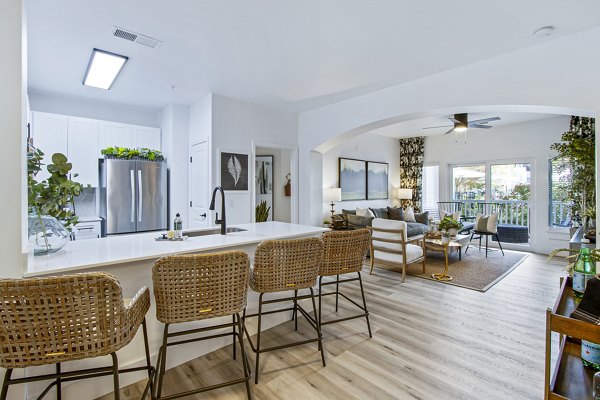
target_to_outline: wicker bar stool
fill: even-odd
[[[314,342],[318,342],[318,348],[321,352],[322,364],[326,366],[321,331],[318,321],[315,298],[313,288],[316,284],[317,274],[322,257],[323,243],[320,238],[305,238],[292,240],[268,240],[261,243],[256,248],[253,268],[250,274],[250,287],[256,292],[260,293],[259,298],[258,313],[248,315],[244,312],[243,318],[258,317],[258,322],[256,346],[252,341],[244,323],[244,329],[251,347],[256,354],[255,377],[255,383],[258,383],[260,353],[277,350]],[[261,348],[261,328],[262,316],[286,311],[301,312],[316,332],[317,337],[282,345],[265,348]],[[273,310],[265,312],[262,311],[263,305],[293,301],[293,307]],[[294,290],[294,296],[268,300],[263,300],[264,294],[286,291]],[[298,304],[298,300],[311,298],[315,319],[311,318],[306,310]],[[298,295],[298,290],[308,289],[311,294],[303,295]]]
[[[319,289],[319,311],[318,318],[321,325],[325,325],[357,318],[365,317],[366,319],[369,337],[372,337],[368,311],[361,276],[361,271],[363,267],[369,247],[370,239],[370,232],[366,229],[361,229],[350,231],[334,231],[326,232],[321,236],[324,243],[324,256],[319,271],[318,287]],[[362,312],[358,314],[347,317],[326,321],[322,321],[322,296],[335,295],[335,311],[338,312],[338,302],[339,296],[341,296],[359,308]],[[362,305],[350,298],[339,290],[339,284],[344,283],[352,282],[359,281],[362,299]],[[335,291],[327,293],[322,293],[322,287],[335,284]],[[340,275],[350,274],[351,273],[357,273],[356,277],[348,278],[340,280]],[[323,277],[336,276],[334,281],[323,282]]]
[[[252,374],[243,343],[242,321],[239,313],[246,307],[249,266],[249,256],[243,251],[225,251],[212,254],[182,255],[163,257],[156,262],[152,272],[157,319],[165,324],[162,345],[159,352],[157,365],[158,379],[155,399],[172,399],[246,382],[247,398],[252,399],[249,381]],[[236,359],[236,347],[235,340],[237,336],[241,352],[244,376],[233,380],[161,397],[168,347],[181,344],[217,338],[231,335],[233,339],[233,358]],[[232,316],[232,322],[170,333],[168,328],[171,324],[202,320]],[[199,337],[168,342],[171,338],[217,330],[231,328],[231,332],[225,332]]]
[[[47,380],[53,380],[37,399],[43,398],[55,385],[57,389],[57,399],[61,399],[61,383],[73,380],[113,375],[114,398],[119,400],[119,372],[147,371],[149,379],[142,397],[145,398],[153,381],[154,369],[151,365],[145,317],[150,305],[149,289],[145,287],[139,290],[128,306],[124,305],[121,288],[118,282],[112,275],[104,273],[86,273],[43,278],[0,279],[0,367],[7,369],[0,394],[0,399],[6,399],[10,385]],[[116,351],[128,344],[134,337],[140,324],[142,326],[146,357],[146,366],[119,370]],[[112,356],[112,366],[91,368],[65,372],[61,372],[61,363],[108,355]],[[56,364],[56,373],[10,379],[14,368],[23,368]]]

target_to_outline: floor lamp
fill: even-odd
[[[335,202],[342,201],[341,192],[341,188],[325,188],[323,194],[323,202],[330,202],[331,208],[331,215],[330,226],[333,227],[334,225],[333,217],[335,212],[334,208]]]

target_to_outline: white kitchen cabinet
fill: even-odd
[[[156,128],[139,126],[134,126],[133,129],[134,147],[139,148],[148,148],[154,150],[161,150],[161,132],[160,128]]]
[[[98,187],[98,164],[97,159],[101,156],[99,148],[99,121],[92,119],[73,117],[69,117],[68,122],[68,159],[73,165],[72,171],[78,174],[76,181],[85,185],[89,184],[93,187]]]
[[[107,147],[126,147],[128,148],[135,147],[133,139],[133,126],[128,124],[116,123],[104,121],[100,121],[100,149],[103,149]]]
[[[33,112],[32,131],[33,143],[35,147],[41,150],[44,154],[42,170],[37,174],[36,178],[39,182],[51,176],[47,171],[47,165],[51,162],[51,158],[54,153],[68,154],[68,117],[63,115],[59,115],[40,112]]]

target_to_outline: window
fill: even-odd
[[[478,165],[456,166],[452,168],[452,196],[454,200],[485,200],[486,172],[486,168],[485,164]]]
[[[567,159],[561,158],[554,158],[549,160],[549,172],[548,176],[549,196],[549,207],[548,211],[550,227],[567,227],[571,226],[571,209],[572,205],[569,194],[569,183],[571,175],[571,164]]]
[[[423,166],[422,185],[422,207],[424,212],[430,212],[430,216],[434,218],[437,217],[439,196],[439,168],[436,164],[432,166]]]
[[[531,185],[531,164],[527,163],[519,164],[501,164],[491,165],[491,200],[509,200],[526,201],[530,199]]]

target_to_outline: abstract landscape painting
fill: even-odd
[[[342,193],[342,200],[362,200],[366,199],[366,181],[367,177],[366,172],[366,161],[343,158],[339,158],[339,180]]]
[[[367,199],[388,199],[388,163],[371,162],[367,162]]]

